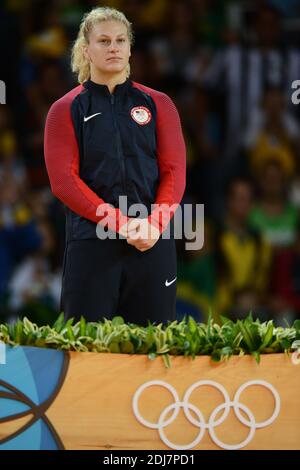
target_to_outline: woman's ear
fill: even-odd
[[[88,50],[88,46],[87,45],[83,45],[85,46],[82,46],[83,53],[85,57],[89,62],[91,61]]]

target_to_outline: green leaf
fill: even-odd
[[[18,320],[15,326],[15,337],[14,339],[17,344],[22,344],[23,328],[23,324],[21,320]]]
[[[109,349],[111,353],[118,353],[122,352],[120,350],[119,344],[115,342],[114,342],[110,344]]]
[[[289,340],[285,338],[283,338],[281,342],[281,347],[282,345],[283,350],[288,350],[290,348],[291,344]]]
[[[251,324],[253,321],[253,317],[251,309],[249,313],[249,314],[246,319],[246,321],[250,322]]]
[[[188,326],[191,332],[191,333],[195,333],[197,330],[197,325],[193,317],[191,316],[189,316],[188,319]]]
[[[132,342],[130,341],[125,341],[121,343],[120,347],[120,351],[123,353],[129,354],[133,354],[134,352],[134,346]]]
[[[269,346],[269,345],[272,341],[273,337],[274,327],[273,323],[269,323],[269,324],[265,333],[263,340],[263,342],[259,350],[263,350],[265,348]]]
[[[164,363],[166,367],[166,368],[170,368],[171,366],[169,354],[164,354],[163,357]]]
[[[220,351],[214,351],[211,356],[212,361],[215,362],[220,362],[221,358]]]
[[[243,339],[249,350],[249,352],[254,351],[259,347],[260,338],[259,335],[258,330],[258,326],[253,323],[252,324],[248,318],[243,322],[239,320],[237,322],[243,337]]]
[[[225,325],[229,323],[231,324],[232,322],[230,319],[224,316],[220,315],[220,317],[222,325]]]
[[[57,319],[53,325],[53,329],[59,333],[62,329],[65,321],[64,318],[64,313],[62,312]]]
[[[82,316],[81,315],[80,322],[80,336],[86,336],[86,321],[84,317]]]
[[[115,316],[112,320],[112,325],[114,326],[123,325],[125,323],[123,317],[119,316]]]
[[[224,356],[231,355],[233,352],[232,348],[228,346],[224,347],[221,349],[221,353],[222,357],[224,354]]]
[[[293,328],[300,332],[300,319],[298,319],[294,321]]]
[[[72,316],[70,319],[68,319],[64,327],[64,328],[68,330],[69,327],[73,325],[74,319]]]
[[[300,340],[297,340],[293,341],[292,346],[291,344],[291,349],[296,350],[300,350]]]
[[[71,325],[69,325],[67,326],[68,338],[72,341],[76,340],[75,339],[74,333],[72,328]]]
[[[260,353],[258,351],[255,351],[251,352],[251,354],[255,359],[258,364],[260,363]]]

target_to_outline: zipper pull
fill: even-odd
[[[114,104],[115,98],[114,94],[112,94],[111,97],[111,104]]]

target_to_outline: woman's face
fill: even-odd
[[[131,54],[130,49],[130,45],[127,28],[123,23],[116,21],[102,21],[96,24],[95,24],[89,36],[89,44],[84,49],[85,56],[90,60],[91,66],[91,75],[94,70],[94,72],[107,75],[108,74],[119,74],[126,71],[129,60]]]

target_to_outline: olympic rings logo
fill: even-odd
[[[247,382],[240,386],[234,396],[233,402],[231,401],[229,395],[224,387],[220,384],[211,380],[202,380],[198,381],[189,387],[184,396],[183,401],[180,401],[178,394],[174,387],[168,383],[160,380],[153,380],[145,383],[140,386],[135,393],[133,399],[133,409],[135,416],[140,423],[149,428],[158,430],[161,439],[167,447],[177,450],[186,450],[191,449],[197,446],[203,437],[205,430],[208,430],[211,438],[214,443],[221,448],[228,450],[236,450],[247,446],[252,439],[256,430],[267,426],[274,422],[280,411],[280,397],[274,386],[263,380],[252,380]],[[157,423],[152,423],[143,418],[140,413],[138,404],[142,393],[150,386],[160,386],[168,390],[173,396],[174,402],[166,407],[161,413]],[[272,393],[274,400],[274,410],[272,415],[267,419],[257,423],[253,414],[247,406],[240,402],[240,396],[245,389],[254,385],[258,385],[266,388]],[[186,417],[195,427],[199,428],[199,432],[194,441],[186,445],[178,445],[171,442],[166,436],[164,430],[167,426],[174,422],[178,415],[182,407]],[[216,407],[212,412],[206,423],[202,413],[196,406],[188,402],[193,391],[201,386],[210,386],[220,391],[224,398],[224,402]],[[218,426],[224,422],[228,416],[232,407],[239,421],[250,429],[248,435],[242,442],[233,445],[222,442],[216,435],[214,428]],[[195,420],[190,411],[193,411],[197,417]],[[166,417],[173,409],[173,412],[167,420]],[[222,410],[221,418],[215,419]],[[242,411],[247,417],[243,416]]]

